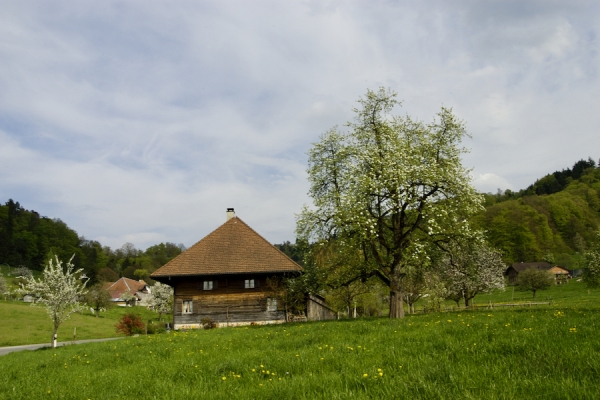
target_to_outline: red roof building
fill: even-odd
[[[103,289],[108,290],[113,302],[120,306],[137,305],[135,304],[144,305],[146,302],[150,293],[150,290],[147,284],[143,280],[137,281],[124,277],[115,282],[108,282],[103,285]]]

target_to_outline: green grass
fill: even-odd
[[[52,332],[52,322],[43,305],[31,306],[31,304],[17,301],[0,301],[0,346],[13,346],[27,344],[50,343]],[[72,314],[70,319],[61,324],[58,333],[58,341],[72,341],[75,327],[78,340],[112,337],[118,336],[114,326],[123,314],[129,312],[134,312],[141,315],[144,323],[151,319],[157,320],[157,314],[142,307],[128,308],[114,307],[96,317],[88,311]]]
[[[364,319],[183,332],[138,337],[116,342],[96,343],[30,352],[13,353],[0,357],[0,398],[20,399],[43,398],[161,398],[260,399],[317,398],[339,399],[343,398],[504,399],[577,399],[596,398],[600,390],[600,344],[598,340],[600,316],[598,307],[583,306],[576,309],[561,307],[443,313],[410,316],[402,320]]]
[[[477,295],[474,299],[472,303],[477,306],[488,306],[490,303],[495,304],[522,304],[532,302],[552,302],[553,306],[559,306],[564,305],[569,307],[592,306],[600,305],[600,290],[596,289],[589,289],[584,282],[573,279],[566,285],[551,286],[549,289],[538,291],[534,299],[532,292],[520,291],[518,287],[514,286],[507,286],[505,290],[501,291],[497,290],[490,293],[482,293]],[[449,310],[456,310],[456,303],[453,301],[444,301],[443,306]],[[425,303],[422,298],[415,305],[416,312],[421,311]],[[464,302],[461,300],[461,307],[464,307]]]
[[[14,353],[0,357],[0,399],[62,398],[66,399],[197,398],[217,399],[358,398],[479,399],[597,399],[600,388],[600,290],[589,290],[580,282],[573,281],[565,286],[554,287],[538,294],[540,301],[551,296],[553,305],[511,309],[501,308],[411,315],[402,320],[377,318],[182,332],[128,338],[124,340]],[[0,302],[0,339],[21,340],[26,326],[44,326],[37,342],[48,342],[51,323],[43,308],[14,302]],[[154,314],[140,307],[111,309],[99,319],[87,314],[75,314],[61,329],[58,339],[71,339],[73,326],[77,326],[78,338],[114,336],[114,324],[125,311],[145,312],[143,319],[157,318]],[[511,288],[506,291],[476,297],[476,304],[511,302]],[[20,334],[7,329],[8,325],[20,326]],[[528,301],[531,293],[514,292],[522,296]]]

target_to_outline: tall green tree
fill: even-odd
[[[371,276],[376,276],[390,288],[390,318],[404,318],[402,281],[407,266],[420,259],[427,246],[432,243],[441,246],[458,237],[470,237],[472,233],[467,219],[482,208],[482,198],[472,186],[468,170],[462,166],[461,155],[466,150],[459,145],[466,134],[464,124],[455,117],[450,109],[442,108],[432,123],[428,124],[406,117],[391,115],[393,108],[399,104],[394,93],[381,88],[377,91],[368,91],[365,98],[359,100],[360,107],[354,110],[356,115],[354,122],[348,123],[349,131],[344,133],[334,128],[322,135],[320,142],[314,144],[309,154],[309,170],[310,194],[313,199],[314,208],[305,207],[298,218],[298,233],[301,238],[315,240],[326,240],[333,238],[347,242],[363,255],[363,263],[355,272],[355,278],[364,280]]]
[[[552,285],[554,281],[554,277],[547,271],[543,270],[539,270],[535,268],[528,268],[518,274],[517,279],[517,284],[520,290],[527,291],[532,291],[534,300],[535,299],[537,291],[542,290],[548,289]]]

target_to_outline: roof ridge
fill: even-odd
[[[302,271],[302,267],[262,236],[239,217],[235,217],[228,220],[205,236],[180,255],[171,260],[152,274],[153,278],[179,275],[180,276],[255,273],[290,272]]]

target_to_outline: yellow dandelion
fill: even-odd
[[[223,382],[224,381],[227,379],[224,375],[222,378]]]

